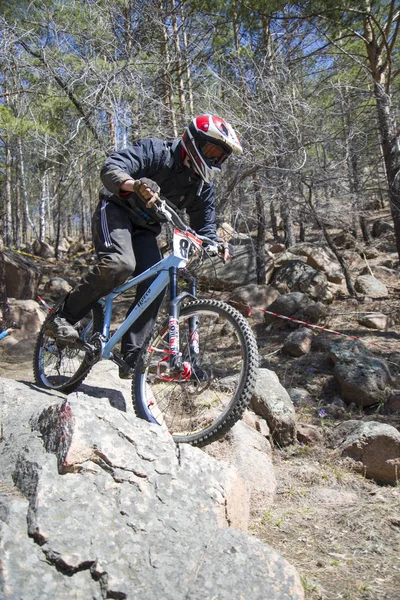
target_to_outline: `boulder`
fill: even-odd
[[[13,338],[18,341],[34,339],[40,329],[42,324],[46,318],[46,314],[39,303],[33,300],[17,300],[13,298],[9,298],[10,316],[10,320],[16,323],[19,328],[14,331],[12,335]]]
[[[251,285],[236,288],[229,296],[229,302],[245,316],[249,316],[251,313],[251,317],[263,319],[264,315],[263,311],[280,296],[279,292],[273,287],[266,285],[249,284]]]
[[[32,253],[35,255],[45,259],[54,257],[54,251],[52,247],[47,242],[36,240],[35,239],[32,245]]]
[[[71,292],[72,287],[66,280],[60,277],[54,277],[49,280],[46,284],[44,288],[44,295],[49,297],[51,300],[56,301],[60,299],[66,295],[70,290]]]
[[[261,506],[272,505],[274,500],[277,486],[272,457],[271,445],[264,435],[246,423],[239,421],[228,433],[223,443],[217,441],[205,447],[203,451],[217,459],[233,465],[246,485],[249,500],[253,506]],[[239,488],[236,493],[246,493]]]
[[[276,444],[282,447],[292,444],[296,442],[296,422],[295,409],[288,393],[280,383],[276,373],[267,369],[261,368],[258,373],[255,390],[251,402],[251,409],[258,415],[263,417],[267,422],[273,439]]]
[[[308,424],[297,424],[297,441],[301,444],[310,445],[314,445],[322,441],[323,436],[319,428],[315,426]]]
[[[343,456],[347,456],[356,461],[356,469],[362,473],[368,478],[374,479],[377,483],[396,484],[400,478],[400,434],[393,426],[372,421],[363,421],[349,420],[339,425],[332,433],[332,446],[338,448]]]
[[[292,292],[294,293],[284,294],[277,298],[268,308],[268,312],[265,313],[264,317],[264,321],[267,325],[274,324],[279,324],[282,328],[290,325],[289,321],[280,318],[268,313],[273,313],[289,317],[298,318],[298,316],[310,303],[308,296],[306,294],[298,292]]]
[[[333,240],[336,246],[347,249],[352,249],[356,247],[357,241],[355,237],[349,232],[341,232],[341,233],[335,236]]]
[[[12,251],[4,250],[3,252],[5,267],[5,279],[7,295],[9,298],[22,299],[35,299],[37,296],[37,290],[42,278],[42,271],[36,266],[32,260],[27,257]]]
[[[9,491],[0,498],[1,562],[0,586],[3,598],[56,599],[121,598],[140,599],[203,600],[217,592],[220,600],[230,600],[236,596],[248,600],[305,599],[297,571],[273,549],[229,525],[237,523],[241,508],[234,508],[228,496],[235,492],[240,476],[228,474],[224,464],[189,446],[176,447],[167,431],[110,406],[107,398],[88,396],[81,392],[62,398],[50,391],[40,392],[22,383],[0,380],[3,437],[0,452],[0,476]]]
[[[400,390],[393,390],[388,397],[383,407],[384,414],[400,414]]]
[[[279,289],[279,283],[287,285],[291,292],[300,292],[306,294],[313,299],[328,303],[332,302],[333,296],[330,290],[327,278],[325,274],[304,263],[300,260],[291,260],[280,266],[274,274],[272,280],[272,284]]]
[[[392,233],[394,232],[394,228],[392,223],[385,221],[382,219],[377,219],[373,224],[372,229],[372,233],[373,237],[380,237],[385,234],[388,233]]]
[[[284,352],[285,352],[291,356],[298,357],[302,356],[309,353],[311,349],[311,345],[313,337],[312,331],[309,328],[303,327],[294,331],[287,336],[284,341],[283,348]]]
[[[367,328],[385,331],[388,331],[393,324],[393,320],[390,315],[386,315],[381,313],[371,313],[367,314],[361,315],[358,319],[359,324]]]
[[[199,281],[207,286],[217,290],[231,290],[235,288],[257,283],[255,252],[252,246],[240,246],[235,248],[235,256],[224,265],[218,257],[214,257],[207,260],[202,264],[197,275]]]
[[[364,354],[363,344],[338,344],[332,346],[330,356],[335,365],[334,370],[334,376],[338,383],[343,400],[348,404],[353,403],[360,407],[366,407],[385,402],[390,393],[393,381],[388,367],[385,361]]]
[[[379,298],[388,296],[388,290],[386,286],[379,280],[373,276],[369,275],[360,275],[355,281],[355,290],[360,293],[371,298]]]

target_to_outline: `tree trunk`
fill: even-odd
[[[281,205],[281,214],[285,235],[285,240],[284,242],[286,247],[288,248],[296,244],[293,225],[292,212],[291,207],[289,202],[282,200]]]
[[[391,100],[389,95],[380,83],[375,82],[374,87],[374,91],[377,108],[379,129],[381,138],[381,143],[386,171],[391,212],[394,225],[397,249],[400,259],[400,165],[398,143],[395,122],[391,109]]]
[[[19,166],[20,182],[21,196],[23,201],[24,209],[24,213],[23,230],[22,234],[24,243],[28,245],[28,236],[27,225],[29,224],[36,238],[38,238],[37,231],[33,222],[30,217],[28,199],[25,178],[24,159],[22,149],[22,142],[20,137],[18,137],[17,142],[19,157]]]
[[[278,226],[276,214],[273,202],[271,200],[270,205],[270,210],[271,228],[275,242],[279,242],[280,240],[278,228]]]
[[[261,187],[258,174],[253,174],[253,185],[256,201],[257,234],[256,253],[256,264],[257,284],[262,285],[266,283],[265,254],[266,221],[265,216],[265,209],[261,191]]]

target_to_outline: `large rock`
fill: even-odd
[[[0,448],[0,475],[9,492],[0,499],[0,526],[2,530],[0,588],[4,598],[100,600],[104,598],[203,600],[218,591],[218,597],[224,600],[240,597],[245,600],[304,599],[297,572],[271,548],[228,526],[237,513],[229,508],[228,489],[236,487],[222,463],[207,457],[201,450],[185,446],[176,448],[170,435],[164,429],[139,420],[129,413],[112,408],[107,399],[75,392],[66,399],[48,391],[39,392],[23,384],[1,379],[2,441]]]
[[[372,235],[375,237],[379,237],[387,233],[393,233],[394,229],[393,224],[383,220],[384,219],[377,219],[373,224],[372,231]]]
[[[298,318],[298,316],[310,303],[309,299],[307,295],[299,292],[292,292],[294,293],[284,294],[279,297],[268,307],[268,311],[265,313],[264,320],[267,325],[275,323],[281,323],[283,327],[288,325],[288,321],[280,319],[277,315],[281,315],[287,317]]]
[[[356,278],[355,285],[355,290],[358,292],[371,298],[377,298],[384,297],[388,296],[388,290],[386,286],[379,280],[373,276],[369,275],[362,275]]]
[[[6,289],[8,298],[23,299],[36,299],[38,287],[42,277],[42,271],[35,265],[31,259],[15,252],[4,250],[5,276]]]
[[[269,441],[262,434],[240,420],[230,431],[223,443],[216,441],[203,449],[206,453],[216,458],[233,464],[240,474],[247,487],[249,494],[249,499],[253,505],[265,507],[273,503],[277,487],[274,468],[272,462],[272,451]]]
[[[229,296],[229,300],[237,310],[246,316],[250,315],[262,319],[264,318],[264,310],[274,302],[280,295],[278,291],[272,287],[267,285],[262,285],[253,284],[235,289]]]
[[[326,276],[323,272],[319,271],[299,260],[292,260],[285,263],[277,269],[273,276],[272,283],[279,291],[279,285],[283,284],[287,286],[291,292],[301,292],[306,294],[313,299],[328,303],[332,302],[333,298],[332,292],[330,291],[328,281]]]
[[[42,258],[49,258],[54,257],[54,251],[52,247],[47,242],[36,240],[35,239],[32,245],[32,253]]]
[[[224,265],[220,259],[216,257],[205,261],[197,274],[198,280],[217,290],[231,290],[237,287],[246,286],[257,282],[255,252],[252,246],[243,246],[235,247],[235,256]]]
[[[9,298],[10,314],[10,320],[17,323],[19,328],[14,331],[12,335],[17,341],[34,339],[39,331],[43,322],[44,322],[46,315],[40,304],[33,300],[17,300],[13,298]]]
[[[45,297],[49,297],[51,300],[56,301],[64,297],[67,293],[71,291],[72,287],[66,280],[60,277],[53,277],[45,284],[44,291]]]
[[[364,354],[362,349],[362,345],[347,345],[340,344],[332,346],[330,356],[335,365],[334,370],[334,375],[339,385],[342,398],[348,404],[353,403],[361,407],[368,407],[385,401],[389,395],[393,382],[388,366],[384,361]]]
[[[312,331],[308,328],[302,327],[289,334],[284,341],[283,350],[291,356],[298,357],[302,356],[310,352],[312,343],[313,335]]]
[[[340,449],[342,455],[352,458],[356,463],[356,468],[368,478],[372,478],[379,483],[396,484],[400,478],[400,434],[393,426],[372,421],[368,422],[352,420],[343,423],[336,428],[332,435],[333,446]]]
[[[255,390],[251,402],[251,407],[256,414],[266,419],[273,439],[276,444],[282,447],[296,442],[296,418],[294,406],[287,391],[280,383],[276,373],[267,369],[261,368],[258,372]]]

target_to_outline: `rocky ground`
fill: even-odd
[[[297,428],[299,432],[299,443],[284,448],[275,443],[272,451],[278,486],[274,504],[257,494],[252,507],[251,533],[276,549],[300,571],[307,600],[395,600],[400,598],[400,485],[380,485],[356,472],[354,461],[341,455],[331,444],[332,434],[341,423],[350,419],[384,422],[400,430],[400,412],[385,413],[383,398],[365,409],[344,403],[328,350],[334,341],[346,338],[314,328],[309,351],[297,357],[284,351],[285,340],[294,329],[274,324],[266,326],[262,311],[253,310],[249,319],[257,338],[262,366],[276,372],[282,385],[289,391],[295,407]],[[370,273],[381,257],[381,265],[391,257],[391,268],[379,271],[388,291],[385,297],[372,299],[364,294],[356,300],[349,297],[344,283],[332,285],[333,300],[319,326],[361,339],[372,357],[385,360],[391,375],[391,389],[400,389],[400,338],[399,267],[393,257],[393,246],[381,239],[375,243],[375,260],[348,255],[354,277],[365,266]],[[31,356],[34,342],[31,338],[16,352],[0,357],[0,372],[3,377],[32,382]],[[97,365],[85,384],[96,384],[99,368],[107,371],[108,387],[116,402],[130,403],[129,383],[118,379],[116,366],[108,363]],[[370,329],[360,324],[361,316],[370,312],[390,314],[390,325],[383,330]],[[214,292],[214,297],[228,299],[228,293]],[[121,314],[126,306],[120,305]]]

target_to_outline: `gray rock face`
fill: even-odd
[[[71,292],[72,287],[64,278],[56,277],[49,280],[46,284],[44,289],[44,293],[48,296],[54,301],[58,300],[62,297],[66,295],[70,290]]]
[[[311,349],[311,345],[313,337],[312,331],[309,328],[303,327],[296,330],[288,335],[284,342],[283,348],[286,353],[292,356],[297,357],[302,356],[309,353]]]
[[[278,377],[274,372],[267,369],[259,369],[255,390],[252,398],[251,405],[254,412],[266,419],[273,439],[279,446],[285,446],[296,442],[296,422],[294,406],[287,391],[280,383]]]
[[[233,258],[224,265],[218,257],[205,261],[197,274],[199,281],[206,283],[214,289],[221,290],[231,290],[241,286],[257,283],[255,253],[254,248],[250,245],[235,247],[235,254]]]
[[[375,298],[386,297],[388,294],[388,290],[386,286],[380,281],[374,277],[370,275],[362,275],[356,278],[355,285],[355,290],[360,293],[365,295],[371,298]]]
[[[229,487],[235,488],[232,477],[221,463],[208,457],[199,449],[175,446],[168,432],[111,407],[107,399],[76,393],[66,399],[55,393],[38,391],[18,382],[0,380],[3,435],[0,445],[0,475],[8,489],[6,496],[0,495],[1,559],[0,596],[6,598],[100,600],[104,598],[202,600],[216,594],[222,599],[242,598],[246,600],[303,599],[303,593],[296,571],[272,549],[239,531],[226,528],[230,522],[236,522],[237,512],[230,507]]]
[[[371,313],[360,316],[358,320],[359,323],[364,326],[371,329],[375,329],[379,330],[388,331],[393,323],[393,321],[390,316],[380,313]]]
[[[5,264],[6,290],[9,298],[22,299],[31,299],[37,297],[37,292],[42,276],[42,272],[29,258],[12,251],[4,250],[3,254]]]
[[[319,271],[299,260],[292,260],[283,264],[276,272],[273,277],[273,284],[278,287],[280,283],[287,285],[291,292],[301,292],[307,294],[310,298],[321,301],[325,303],[329,303],[333,301],[333,296],[329,288],[327,277],[323,272]]]
[[[353,403],[361,407],[371,406],[380,402],[384,402],[390,393],[391,388],[393,381],[387,364],[382,360],[363,354],[363,348],[362,344],[339,344],[333,345],[330,356],[335,365],[334,370],[334,374],[339,386],[343,400],[349,404]]]
[[[307,295],[299,292],[292,292],[294,293],[285,294],[276,299],[268,308],[268,312],[276,313],[285,316],[296,318],[301,314],[301,311],[305,309],[310,303],[309,299]],[[288,321],[280,319],[270,314],[266,313],[264,317],[265,323],[269,325],[273,323],[279,324],[283,327],[288,326]]]
[[[339,448],[343,456],[347,456],[356,461],[358,470],[368,478],[372,478],[379,483],[395,484],[400,479],[400,434],[393,426],[372,421],[368,422],[351,420],[343,423],[336,428],[332,435],[332,442],[334,447]]]
[[[247,286],[241,287],[236,289],[230,294],[229,301],[232,302],[234,307],[245,316],[249,315],[248,310],[250,307],[250,313],[254,319],[256,317],[262,320],[264,316],[263,311],[266,308],[280,296],[279,292],[271,286],[252,284]]]
[[[236,467],[247,487],[251,502],[262,498],[264,507],[273,503],[277,485],[272,460],[272,453],[270,443],[264,436],[240,420],[230,431],[227,436],[224,444],[217,442],[205,447],[206,453],[220,460],[228,460]]]

